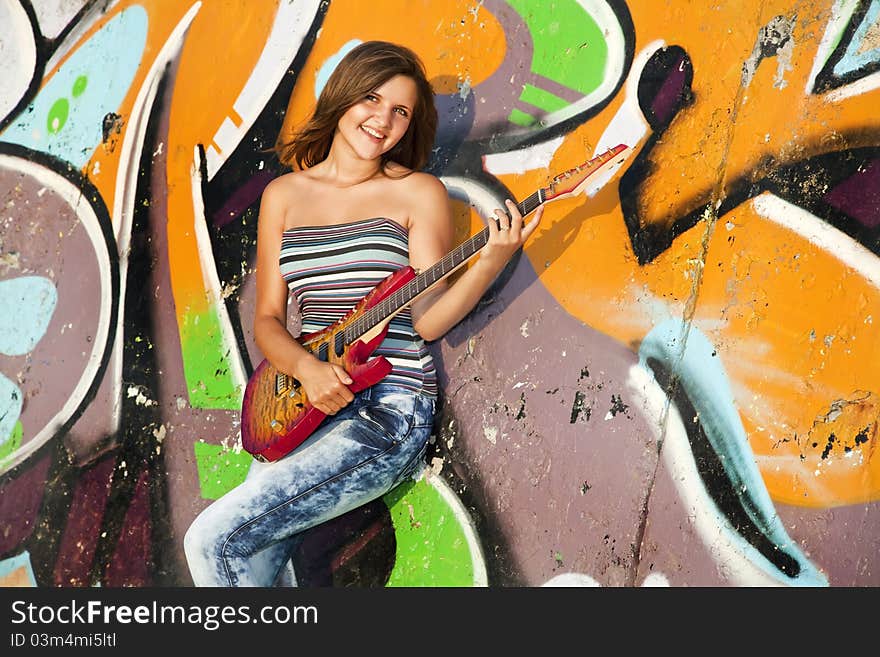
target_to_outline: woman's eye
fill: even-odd
[[[402,108],[396,108],[396,110],[401,116],[406,117],[408,116],[408,111]]]
[[[365,98],[367,99],[365,100],[373,101],[377,100],[377,97],[373,94],[367,94]]]

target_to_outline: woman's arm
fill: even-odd
[[[489,240],[479,253],[478,259],[450,286],[445,279],[417,298],[412,307],[414,329],[426,340],[437,340],[470,312],[512,256],[536,229],[543,213],[543,206],[539,207],[530,223],[524,227],[522,217],[512,201],[506,201],[510,221],[501,209],[495,211],[498,221],[510,230],[500,230],[496,221],[488,220]],[[411,213],[409,233],[410,264],[417,270],[427,269],[448,253],[455,245],[451,244],[453,232],[451,207],[446,189],[438,179],[427,174],[419,174],[417,199],[420,205]]]
[[[341,366],[320,361],[292,337],[287,328],[287,310],[288,288],[280,272],[279,261],[282,237],[285,225],[285,215],[293,197],[290,191],[291,181],[278,178],[272,181],[263,192],[258,221],[254,331],[256,343],[267,360],[278,370],[294,377],[300,381],[311,404],[323,412],[332,415],[349,403],[355,397],[346,386],[353,382]]]

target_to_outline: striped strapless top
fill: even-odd
[[[303,334],[320,331],[342,318],[374,287],[391,273],[409,264],[407,231],[396,222],[386,218],[374,218],[338,225],[293,227],[283,232],[280,259],[281,273],[297,303],[301,314]],[[437,395],[437,379],[433,360],[422,339],[414,330],[410,309],[406,308],[390,320],[387,336],[371,356],[385,356],[392,365],[392,371],[381,382],[396,384],[427,395]]]

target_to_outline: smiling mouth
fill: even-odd
[[[384,140],[384,135],[381,133],[371,128],[361,125],[360,129],[373,139],[379,141]]]

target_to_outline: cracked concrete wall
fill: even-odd
[[[180,541],[195,514],[243,479],[251,457],[241,450],[239,428],[242,388],[261,356],[250,335],[256,214],[261,190],[281,170],[264,149],[307,114],[325,77],[345,51],[359,41],[381,37],[410,46],[425,59],[441,121],[429,169],[450,189],[459,242],[478,231],[502,200],[565,187],[551,179],[620,143],[633,147],[622,167],[590,179],[582,194],[550,201],[541,227],[467,318],[431,347],[443,392],[427,472],[384,497],[312,532],[294,557],[302,582],[311,586],[780,585],[878,585],[878,322],[880,187],[877,100],[880,84],[880,3],[875,0],[722,2],[480,0],[262,3],[231,11],[228,3],[80,2],[6,4],[0,26],[0,204],[0,583],[27,586],[189,585]]]

